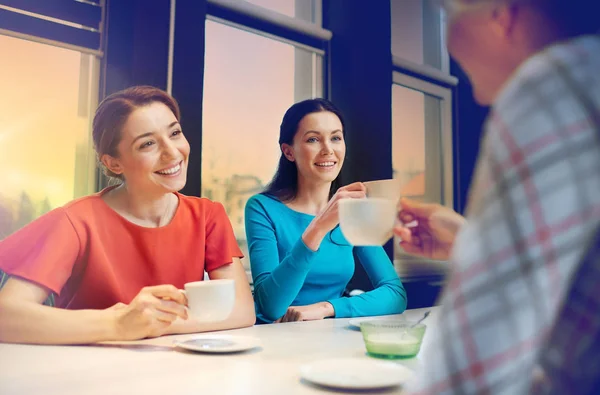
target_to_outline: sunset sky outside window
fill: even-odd
[[[425,95],[421,92],[394,84],[392,88],[392,164],[394,172],[394,178],[400,179],[403,188],[402,195],[419,196],[425,193],[424,173],[425,169]]]
[[[93,157],[90,150],[90,123],[96,103],[98,81],[92,81],[94,57],[79,52],[16,38],[0,35],[0,54],[11,54],[0,58],[0,84],[2,91],[0,98],[0,165],[3,169],[0,185],[0,239],[46,211],[66,203],[75,197],[93,192]]]
[[[243,214],[246,201],[253,194],[261,192],[274,174],[280,154],[278,142],[280,124],[284,113],[294,101],[294,46],[207,20],[206,31],[206,43],[202,155],[202,195],[223,204],[230,218],[236,237],[244,249],[245,231]]]
[[[285,112],[294,101],[294,48],[290,45],[210,21],[206,22],[206,51],[204,91],[202,176],[203,187],[207,188],[216,179],[222,180],[234,174],[253,174],[266,183],[274,173],[280,153],[278,143],[280,122]]]
[[[206,23],[204,88],[203,99],[202,178],[202,195],[223,204],[230,219],[237,240],[245,255],[243,262],[248,271],[249,266],[244,223],[244,210],[247,199],[254,194],[261,192],[274,174],[280,154],[278,139],[281,120],[287,108],[295,102],[295,49],[292,45],[209,20]],[[294,16],[294,0],[252,0],[251,2],[289,16]]]

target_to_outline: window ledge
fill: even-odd
[[[395,71],[406,71],[417,76],[417,77],[424,78],[438,84],[450,86],[457,86],[459,79],[449,74],[443,72],[431,66],[420,64],[395,56],[393,56],[393,63]]]
[[[264,22],[281,27],[321,40],[326,41],[330,40],[332,36],[332,32],[317,25],[303,20],[284,15],[257,5],[243,1],[235,0],[207,0],[208,4],[251,17]]]

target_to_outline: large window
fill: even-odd
[[[305,45],[215,18],[206,21],[205,67],[203,101],[202,165],[201,174],[203,196],[223,204],[229,217],[239,244],[246,256],[243,262],[249,272],[249,266],[244,221],[244,210],[247,199],[253,195],[262,191],[273,176],[280,156],[280,149],[278,143],[280,123],[287,108],[297,101],[322,96],[323,74],[322,50]],[[280,1],[253,0],[252,2],[273,9],[293,17],[294,1]],[[283,12],[286,6],[288,12]]]
[[[407,86],[395,83],[392,88],[393,124],[393,140],[392,158],[394,178],[401,180],[402,190],[402,195],[414,199],[452,205],[451,168],[451,142],[451,119],[444,120],[444,110],[450,110],[450,92],[439,88],[440,96],[436,96]]]
[[[438,203],[453,207],[452,116],[451,87],[457,83],[457,79],[449,74],[449,59],[445,44],[445,20],[442,9],[432,0],[391,0],[392,55],[394,63],[392,93],[392,161],[394,178],[401,180],[402,195],[415,200]],[[446,263],[435,262],[406,255],[395,240],[394,247],[394,263],[399,274],[406,281],[427,277],[437,277],[445,272]]]
[[[0,192],[0,240],[42,214],[75,198],[93,192],[95,188],[95,158],[91,151],[90,126],[98,96],[99,59],[95,56],[68,49],[12,37],[0,35],[0,54],[11,54],[3,57],[0,63],[0,85],[2,89],[0,101],[0,165],[3,174]]]

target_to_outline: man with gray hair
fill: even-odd
[[[452,270],[443,294],[437,325],[429,330],[421,357],[423,365],[407,389],[409,393],[435,394],[462,393],[526,394],[533,393],[600,393],[600,294],[597,290],[600,279],[600,38],[600,18],[598,0],[447,0],[442,2],[448,18],[448,49],[472,81],[475,97],[480,103],[492,105],[470,194],[466,222],[460,216],[441,206],[402,201],[400,218],[404,223],[417,220],[417,228],[396,228],[406,252],[452,261]]]

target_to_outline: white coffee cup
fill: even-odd
[[[218,280],[209,280],[186,283],[184,287],[188,303],[189,312],[192,318],[200,322],[215,322],[222,321],[228,318],[232,311],[235,303],[235,283],[233,279],[220,279]]]
[[[388,179],[384,180],[380,180],[364,182],[364,184],[367,190],[366,194],[368,198],[379,198],[392,200],[397,203],[401,196],[401,184],[399,180],[395,179]]]
[[[392,237],[396,214],[396,202],[390,199],[374,198],[364,198],[362,199],[342,199],[339,203],[339,215],[340,227],[345,238],[352,244],[358,246],[373,246],[382,245]]]

